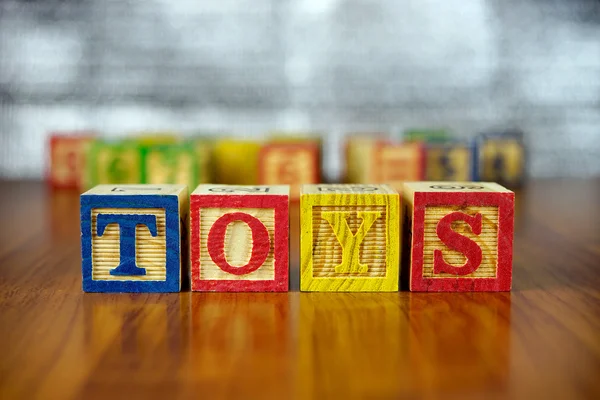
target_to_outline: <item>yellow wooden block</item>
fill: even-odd
[[[525,165],[525,151],[522,141],[515,137],[501,137],[495,138],[485,139],[480,146],[480,180],[493,181],[504,183],[503,184],[516,186],[523,180]]]
[[[225,184],[248,185],[256,185],[258,181],[258,157],[262,144],[257,141],[230,139],[224,139],[216,142],[213,150],[215,173],[215,179],[218,183]]]
[[[348,137],[346,141],[345,156],[346,160],[345,181],[349,183],[368,183],[373,175],[373,160],[377,144],[382,140],[382,136],[375,134],[355,134]]]
[[[427,160],[426,171],[427,180],[434,181],[470,181],[473,179],[475,163],[473,147],[467,144],[437,144],[428,146],[426,160]]]
[[[300,203],[301,211],[301,282],[301,291],[397,291],[399,276],[399,194],[387,185],[322,185],[303,185]]]

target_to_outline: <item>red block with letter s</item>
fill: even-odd
[[[402,264],[403,281],[411,291],[510,291],[512,281],[512,263],[514,220],[514,193],[495,183],[481,182],[406,182],[403,187],[404,206],[403,211],[403,234],[402,239],[405,257]]]
[[[201,185],[191,195],[190,219],[191,237],[190,243],[191,267],[191,282],[193,291],[210,291],[233,292],[256,291],[260,292],[288,290],[289,206],[289,186],[283,185],[259,186]]]

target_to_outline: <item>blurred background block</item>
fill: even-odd
[[[447,128],[464,140],[484,131],[522,129],[529,156],[529,176],[600,176],[600,3],[595,0],[446,0],[379,0],[255,0],[251,6],[241,0],[203,1],[4,0],[0,4],[0,176],[10,178],[41,178],[44,172],[46,135],[53,131],[94,130],[111,139],[130,132],[173,130],[192,136],[195,132],[228,132],[239,138],[257,140],[270,130],[317,131],[324,133],[323,172],[328,181],[342,178],[344,135],[349,132],[382,131],[395,135],[409,128]]]

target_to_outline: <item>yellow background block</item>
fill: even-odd
[[[191,187],[196,184],[194,168],[195,164],[194,156],[191,152],[183,151],[167,155],[159,149],[150,149],[145,160],[146,175],[147,175],[146,183],[153,184],[171,184],[169,183],[183,184]]]
[[[301,291],[398,291],[399,273],[399,195],[387,185],[304,185],[302,189],[301,202]],[[342,269],[344,257],[356,250],[355,246],[359,240],[358,259],[354,259],[350,269]],[[359,235],[364,235],[361,241]]]
[[[216,182],[224,184],[255,185],[258,181],[258,157],[262,144],[256,141],[227,139],[223,139],[216,142],[213,150]]]
[[[514,182],[518,182],[524,174],[525,150],[520,140],[503,138],[504,139],[487,139],[482,146],[480,150],[480,156],[482,161],[481,166],[480,178],[484,180]],[[498,157],[502,157],[503,163],[501,171],[496,171],[495,162]]]
[[[427,162],[426,170],[427,180],[468,181],[472,179],[472,164],[473,152],[471,148],[467,146],[457,146],[449,148],[444,146],[440,147],[432,146],[427,149],[427,154],[426,158]],[[447,166],[442,162],[443,158],[447,160]]]

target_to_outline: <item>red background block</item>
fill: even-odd
[[[258,184],[265,185],[286,184],[291,186],[291,191],[290,195],[291,199],[295,201],[299,200],[300,190],[300,185],[305,184],[318,183],[321,179],[320,156],[320,147],[315,143],[303,142],[305,143],[273,143],[264,145],[260,152],[258,170]]]
[[[87,143],[91,142],[94,139],[91,133],[83,132],[79,134],[64,134],[56,133],[51,135],[49,142],[49,162],[46,174],[47,181],[53,188],[76,189],[83,187],[83,175],[85,171],[86,154],[85,153]]]

